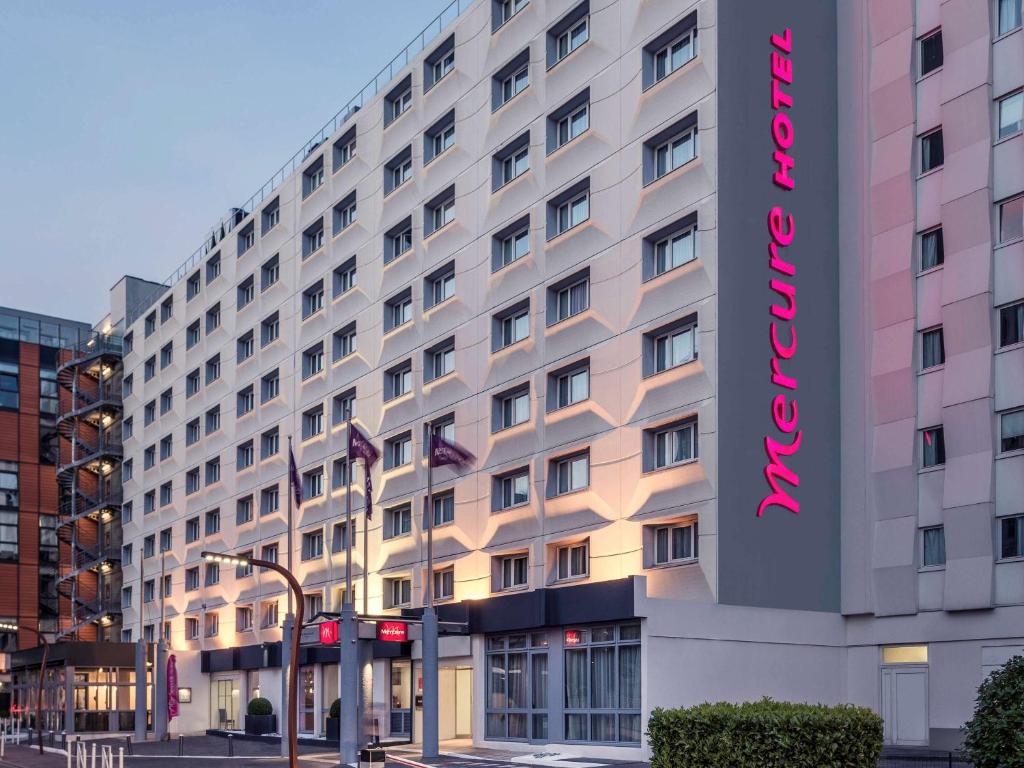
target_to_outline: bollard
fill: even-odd
[[[96,744],[94,741],[91,746],[92,746],[91,751],[91,768],[96,768],[96,761],[97,753]]]
[[[67,768],[72,768],[72,751],[69,747],[69,749],[67,749]]]
[[[178,745],[178,756],[181,757],[184,755],[184,736],[179,734]]]
[[[227,745],[228,757],[234,757],[233,735],[229,733],[227,736]]]
[[[124,747],[119,747],[118,760],[118,768],[124,768]]]

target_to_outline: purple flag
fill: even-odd
[[[367,520],[372,520],[372,493],[373,495],[371,476],[371,464],[364,461],[364,489],[365,515]]]
[[[296,506],[300,508],[302,503],[302,483],[298,471],[294,455],[290,447],[289,450],[289,469],[290,479],[292,484]]]
[[[354,458],[360,458],[364,460],[368,466],[372,466],[379,458],[379,453],[369,440],[363,435],[359,429],[350,423],[348,431],[348,455],[350,463]]]
[[[468,466],[475,462],[476,457],[466,449],[453,442],[449,441],[437,434],[432,434],[429,460],[431,465],[435,467],[446,465],[453,465],[460,468]]]

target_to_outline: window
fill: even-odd
[[[334,396],[333,401],[333,420],[336,425],[355,416],[355,401],[356,393],[354,388],[345,391]]]
[[[201,341],[201,330],[200,321],[197,319],[186,328],[186,350],[190,349],[196,346]]]
[[[586,90],[585,97],[581,102],[577,99],[573,101],[573,106],[563,114],[561,109],[558,115],[551,118],[553,122],[553,142],[549,142],[549,152],[564,146],[589,129],[590,124],[589,120],[590,116],[589,89]]]
[[[696,358],[696,325],[692,323],[684,323],[662,328],[645,334],[645,340],[650,358],[645,353],[645,375],[652,375],[689,362]]]
[[[206,283],[209,284],[221,274],[221,257],[218,252],[209,258],[206,264]]]
[[[336,459],[332,463],[332,488],[338,489],[346,486],[349,480],[349,471],[350,469],[348,460],[345,457]]]
[[[143,602],[148,603],[153,602],[155,598],[155,581],[151,579],[143,582]]]
[[[411,602],[411,580],[407,578],[391,578],[385,579],[386,597],[386,608],[394,608],[408,606]]]
[[[424,208],[424,236],[428,237],[440,229],[451,223],[455,218],[455,186],[451,185],[428,202]]]
[[[276,198],[263,208],[261,219],[261,233],[265,234],[270,230],[279,224],[281,211],[279,198]]]
[[[513,140],[507,145],[494,154],[492,160],[492,191],[495,191],[514,180],[530,169],[529,153],[530,143],[530,133],[528,131]]]
[[[424,164],[428,163],[455,145],[456,127],[454,110],[451,110],[424,132]]]
[[[219,405],[208,410],[205,415],[205,422],[206,434],[208,435],[219,431],[221,425],[220,418],[220,409]]]
[[[922,430],[922,465],[926,468],[944,465],[945,460],[944,432],[942,427],[934,427]]]
[[[448,600],[454,598],[454,565],[449,567],[433,572],[433,597],[437,600]]]
[[[528,554],[522,553],[498,558],[498,591],[514,590],[527,586],[528,582]]]
[[[552,410],[566,407],[589,399],[589,360],[581,365],[575,365],[570,369],[556,372],[551,375],[551,379],[549,392],[552,397],[549,401]]]
[[[278,485],[275,485],[261,490],[260,503],[260,513],[262,517],[273,513],[279,510],[280,504]]]
[[[303,260],[321,249],[324,243],[324,225],[322,217],[316,221],[303,232],[302,251]]]
[[[1000,428],[1001,436],[1000,449],[1002,453],[1024,449],[1024,409],[1014,410],[1000,415]]]
[[[496,72],[492,80],[492,111],[496,111],[528,87],[529,83],[529,48],[522,51],[508,63]]]
[[[492,506],[495,511],[507,509],[528,503],[529,499],[529,476],[528,469],[524,468],[506,474],[497,476],[494,481],[494,499]]]
[[[433,381],[454,372],[455,368],[455,347],[454,336],[425,351],[424,359],[425,382]]]
[[[237,393],[237,405],[236,410],[239,418],[253,411],[255,405],[254,386],[250,384]]]
[[[171,435],[167,435],[160,440],[160,460],[163,461],[171,457],[173,449],[173,440]]]
[[[218,303],[206,311],[206,331],[207,335],[221,326],[221,315],[220,304]]]
[[[998,140],[1014,135],[1022,130],[1022,120],[1024,120],[1024,92],[1019,91],[999,99],[998,105]]]
[[[261,322],[261,346],[264,347],[278,339],[280,334],[280,326],[279,313],[276,311]]]
[[[356,222],[358,214],[356,194],[355,189],[335,205],[333,209],[333,231],[335,236]]]
[[[589,568],[588,541],[556,547],[556,581],[584,578],[588,575]]]
[[[920,53],[920,75],[923,76],[943,66],[943,54],[942,31],[938,30],[919,39]]]
[[[199,270],[188,278],[186,285],[186,300],[189,301],[199,295],[201,288],[201,275]]]
[[[156,507],[156,500],[155,491],[152,490],[145,493],[143,499],[143,505],[144,515],[154,512]]]
[[[264,291],[279,281],[280,275],[280,262],[279,255],[275,255],[261,266],[261,290]]]
[[[410,464],[412,460],[412,441],[410,432],[406,432],[389,439],[385,442],[384,469],[389,470]]]
[[[199,469],[198,467],[186,471],[185,480],[185,490],[187,496],[198,492],[201,487]]]
[[[133,503],[130,501],[125,501],[122,505],[121,513],[122,523],[128,523],[132,521],[133,517]]]
[[[668,524],[653,528],[653,565],[668,565],[695,560],[697,556],[696,541],[696,523],[692,522]]]
[[[132,480],[133,474],[133,459],[126,459],[122,465],[122,479],[126,482]]]
[[[153,557],[155,553],[155,535],[152,534],[145,537],[143,541],[143,557],[148,558]]]
[[[146,316],[144,323],[144,336],[147,338],[156,332],[156,312],[152,312]]]
[[[219,615],[215,612],[207,612],[205,615],[205,636],[209,638],[217,636],[219,632]],[[207,571],[208,582],[209,582],[210,568],[208,564]]]
[[[221,465],[219,457],[209,460],[205,463],[205,481],[207,486],[220,482],[221,476]]]
[[[492,271],[496,271],[511,264],[529,253],[530,247],[529,217],[527,216],[495,234],[493,241]]]
[[[187,640],[197,640],[199,637],[199,620],[195,617],[185,617],[185,635]]]
[[[121,591],[121,605],[122,609],[126,608],[130,608],[132,603],[132,587],[128,586],[129,587],[123,587]]]
[[[192,543],[196,541],[200,538],[200,524],[198,516],[186,520],[185,531],[185,537],[186,543]]]
[[[250,330],[238,338],[236,345],[237,353],[237,362],[241,363],[250,358],[254,355],[255,348],[254,331]]]
[[[125,440],[133,437],[133,427],[134,421],[133,417],[126,417],[122,423],[122,435]]]
[[[266,459],[278,454],[280,445],[279,436],[279,428],[275,427],[262,433],[261,438],[261,459]]]
[[[312,285],[303,292],[303,319],[307,318],[323,309],[324,295],[323,280],[321,279]]]
[[[454,262],[450,262],[425,278],[425,308],[428,309],[446,301],[455,295],[455,267]]]
[[[1021,26],[1021,0],[998,0],[997,17],[998,15],[997,33],[1001,35],[1005,34]]]
[[[445,492],[435,493],[432,498],[431,505],[433,516],[432,526],[439,527],[454,522],[455,501],[454,490],[444,491]]]
[[[924,370],[944,364],[944,349],[943,328],[937,328],[921,332],[922,344],[922,369]]]
[[[218,508],[205,512],[205,535],[208,536],[214,535],[220,532],[220,513]]]
[[[401,506],[385,509],[384,526],[384,538],[389,539],[403,536],[410,533],[411,529],[411,507],[408,505]]]
[[[323,611],[323,596],[322,592],[316,592],[312,593],[308,593],[304,595],[304,615],[311,618],[316,616]]]
[[[922,529],[922,552],[921,565],[926,568],[944,566],[946,562],[944,531],[943,525]]]
[[[1005,243],[1021,239],[1024,235],[1024,195],[999,203],[999,243]]]
[[[412,217],[407,217],[385,233],[384,256],[385,265],[412,250]]]
[[[549,239],[556,237],[577,226],[589,219],[590,204],[589,187],[589,178],[578,185],[574,185],[570,194],[563,193],[549,203]]]
[[[1000,337],[1000,348],[1021,343],[1024,339],[1024,301],[1016,304],[1000,308],[999,313]]]
[[[185,592],[198,590],[199,586],[199,569],[197,565],[196,567],[187,568],[185,575]]]
[[[698,52],[697,38],[698,34],[696,13],[691,13],[651,41],[644,47],[642,81],[644,90],[661,81],[680,69],[697,56]]]
[[[528,5],[528,0],[493,0],[492,15],[492,32],[504,24]]]
[[[10,371],[0,367],[0,406],[17,408],[17,375],[11,375]],[[126,398],[133,394],[133,376],[130,374],[124,377],[122,387],[123,396]],[[11,397],[13,394],[13,401]]]
[[[589,485],[589,450],[575,455],[555,460],[551,463],[555,481],[551,495],[555,496],[574,492],[586,489]]]
[[[640,707],[641,701],[640,667],[641,663],[640,627],[636,623],[614,626],[563,629],[565,718],[564,737],[569,741],[640,743],[642,731]]]
[[[242,309],[253,301],[255,297],[255,280],[253,275],[250,276],[241,282],[237,289],[237,308]]]
[[[352,159],[356,157],[357,144],[356,135],[356,129],[353,125],[348,131],[336,140],[333,146],[333,169],[335,172],[349,163]]]
[[[185,383],[186,385],[186,398],[190,397],[198,393],[201,388],[201,380],[199,368],[197,368],[187,374]]]
[[[307,561],[322,558],[323,552],[323,530],[317,530],[302,534],[302,560]]]
[[[663,140],[659,138],[653,143],[648,144],[653,155],[653,179],[658,179],[683,166],[696,156],[697,134],[696,126],[692,126],[678,134]]]
[[[275,627],[278,623],[278,604],[276,600],[271,601],[266,601],[262,603],[262,626],[265,628]]]
[[[237,253],[239,257],[241,256],[255,245],[255,227],[254,222],[250,222],[249,224],[240,230],[237,239]]]
[[[529,387],[525,386],[514,391],[500,394],[495,397],[496,416],[495,423],[495,430],[506,429],[530,421],[530,406]]]
[[[237,448],[236,469],[242,470],[253,466],[255,455],[253,441],[251,439],[240,444]]]
[[[253,627],[253,610],[252,606],[238,606],[236,609],[236,632],[242,632],[251,631]]]
[[[1024,514],[1000,519],[1000,557],[1004,559],[1024,557]]]
[[[156,459],[155,446],[149,446],[144,449],[143,460],[144,471],[150,469],[155,465]]]
[[[152,356],[146,360],[144,364],[144,381],[148,382],[150,380],[155,376],[156,370],[156,360],[155,356]]]
[[[219,354],[214,356],[206,362],[205,368],[206,370],[206,384],[208,385],[220,378],[220,357]]]
[[[497,351],[517,343],[529,337],[529,307],[528,300],[515,305],[493,317],[493,351]]]
[[[236,525],[241,525],[253,521],[253,497],[249,495],[237,500],[236,505]]]
[[[173,296],[169,296],[160,304],[160,322],[162,324],[170,320],[173,315]]]
[[[172,529],[167,528],[160,531],[160,552],[166,552],[171,549],[172,541]]]
[[[302,190],[303,198],[307,197],[322,186],[324,182],[324,177],[323,156],[321,155],[303,172],[302,181]]]
[[[384,330],[387,332],[406,324],[412,320],[412,305],[411,288],[408,288],[397,295],[392,297],[385,303],[384,310],[385,314],[384,321]]]
[[[548,696],[549,660],[547,635],[541,631],[530,634],[512,635],[505,637],[486,637],[486,661],[487,677],[485,727],[485,738],[548,741]]]
[[[384,122],[385,128],[399,117],[406,113],[412,107],[412,84],[410,73],[400,83],[385,96],[384,115]]]
[[[384,165],[384,195],[386,196],[402,186],[412,178],[412,157],[410,145],[396,155]]]
[[[322,467],[318,467],[302,474],[303,495],[306,500],[317,498],[324,494],[324,476]]]
[[[551,68],[589,40],[589,1],[579,4],[548,31],[547,40],[547,66]]]
[[[943,229],[939,227],[921,234],[921,267],[922,271],[931,269],[944,263]]]
[[[170,597],[172,594],[172,576],[169,574],[165,574],[162,580],[161,591],[161,595],[164,597]]]
[[[357,280],[356,257],[353,256],[333,271],[333,275],[334,297],[337,297],[349,291],[357,285]]]
[[[304,380],[322,372],[324,368],[323,342],[321,341],[303,352],[302,359],[302,373]]]
[[[173,501],[172,483],[169,481],[160,485],[160,503],[161,507],[170,505]]]
[[[454,35],[451,35],[428,55],[424,62],[424,93],[430,89],[454,69],[455,57]]]
[[[261,382],[261,402],[265,403],[277,397],[280,391],[280,379],[278,370],[276,369],[262,377]]]
[[[323,406],[319,405],[304,412],[302,419],[302,435],[304,440],[317,436],[323,433]]]
[[[920,136],[921,154],[921,173],[926,173],[943,165],[944,160],[943,139],[942,129],[940,128]]]
[[[173,408],[173,392],[171,388],[161,393],[160,400],[160,411],[161,415],[168,413]]]
[[[336,362],[353,354],[357,351],[356,322],[352,321],[345,326],[334,333],[333,338],[333,358]]]
[[[697,457],[697,444],[696,421],[690,420],[650,430],[645,433],[645,472],[689,462]]]
[[[572,276],[567,284],[563,281],[549,289],[553,312],[553,322],[558,322],[583,312],[589,307],[589,274],[582,277]]]

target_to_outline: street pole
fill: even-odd
[[[432,482],[433,454],[431,441],[432,433],[432,424],[428,421],[425,425],[425,443],[427,447],[427,492],[425,506],[426,529],[427,533],[427,573],[425,589],[426,595],[422,626],[423,723],[422,754],[424,759],[437,758],[439,753],[438,736],[438,632],[437,617],[434,609],[433,578],[433,505]]]
[[[342,765],[355,765],[357,758],[358,724],[357,701],[358,632],[352,592],[352,503],[351,499],[352,469],[350,461],[346,484],[345,569],[345,585],[340,624],[339,690],[340,708],[339,739],[339,757]],[[350,446],[351,418],[349,414],[346,437]]]
[[[135,713],[134,736],[135,740],[141,742],[146,740],[147,728],[147,686],[146,649],[144,639],[144,618],[143,614],[144,598],[144,567],[145,553],[144,548],[139,552],[139,620],[138,635],[135,651]]]
[[[292,591],[287,593],[287,608],[282,630],[282,664],[289,665],[282,669],[282,703],[289,702],[289,712],[292,712],[290,704],[296,697],[297,687],[297,669],[291,669],[295,665],[285,659],[297,658],[297,641],[293,644],[290,637],[296,626],[301,629],[301,622],[296,622],[293,613],[293,604]],[[286,481],[288,491],[287,505],[286,556],[287,569],[290,573],[292,564],[293,488],[293,479],[291,473],[291,463],[293,459],[292,446],[292,436],[288,435],[289,476]],[[287,756],[290,746],[282,738],[281,745],[281,757]],[[291,714],[291,719],[297,727],[297,714]],[[295,677],[293,682],[293,672]]]

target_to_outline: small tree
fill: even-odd
[[[271,715],[273,712],[272,704],[267,698],[257,697],[249,700],[247,707],[247,714],[251,716],[260,716]]]
[[[329,710],[329,717],[334,718],[340,718],[340,699],[336,699],[332,703]]]
[[[973,717],[965,724],[966,736],[963,747],[976,768],[1024,768],[1024,656],[1014,656],[1000,669],[990,675],[979,688]]]

